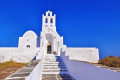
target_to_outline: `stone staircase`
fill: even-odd
[[[61,56],[56,56],[53,54],[47,54],[44,59],[43,61],[42,70],[42,80],[74,80],[69,74],[64,63],[60,57]]]

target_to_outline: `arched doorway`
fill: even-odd
[[[47,45],[47,54],[52,54],[52,46],[50,42],[48,42]]]

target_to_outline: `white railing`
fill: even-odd
[[[40,61],[31,73],[25,80],[42,80],[42,65],[44,57],[44,54],[42,49],[39,54],[43,54],[39,57],[41,58]]]

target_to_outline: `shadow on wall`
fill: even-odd
[[[32,60],[34,60],[32,61],[36,60],[36,55]]]
[[[58,67],[60,68],[60,72],[57,76],[57,77],[62,79],[63,80],[74,80],[73,77],[72,77],[69,75],[65,65],[63,61],[60,56],[56,56],[56,61],[58,61],[59,62]]]
[[[37,40],[37,47],[40,47],[40,37],[38,37]]]

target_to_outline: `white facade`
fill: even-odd
[[[9,60],[6,57],[8,57],[7,55],[3,55],[5,50],[5,53],[11,56],[9,59],[10,60],[11,59],[18,62],[28,62],[33,58],[36,56],[38,60],[40,58],[41,54],[42,51],[44,54],[44,55],[48,54],[52,54],[54,53],[59,56],[64,52],[68,57],[69,55],[69,59],[83,61],[91,62],[95,63],[98,62],[99,58],[99,53],[97,48],[69,48],[65,46],[67,45],[63,45],[63,37],[59,37],[61,36],[57,33],[56,28],[56,17],[55,13],[54,16],[51,11],[47,11],[45,16],[43,13],[42,20],[42,30],[39,38],[38,36],[37,36],[35,32],[31,31],[24,32],[26,33],[21,37],[19,37],[19,41],[18,48],[13,49],[13,50],[12,52],[12,48],[7,48],[3,50],[3,48],[0,49],[0,57],[5,57],[0,60],[0,62],[4,62]],[[40,47],[37,46],[39,43]],[[19,52],[19,56],[18,58],[18,54]],[[37,52],[37,56],[35,55]],[[28,60],[23,60],[26,59]],[[24,55],[25,53],[25,57]],[[15,51],[17,52],[14,52]],[[17,57],[14,57],[15,56]],[[25,58],[26,57],[28,58]],[[4,60],[5,59],[7,60]]]
[[[51,53],[56,52],[57,55],[61,55],[60,54],[59,50],[62,49],[63,45],[63,37],[60,37],[56,31],[56,23],[55,25],[56,21],[55,18],[56,20],[56,16],[51,14],[53,13],[49,11],[45,13],[47,14],[42,16],[44,17],[43,18],[42,21],[43,19],[42,24],[42,30],[40,40],[40,48],[42,48],[43,49],[45,54],[50,54],[48,53],[53,54]],[[50,49],[50,50],[47,49],[51,48]]]

